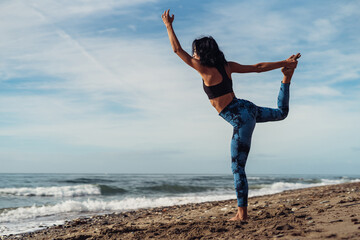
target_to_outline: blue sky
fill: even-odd
[[[187,67],[172,51],[160,15],[168,7],[175,15],[174,28],[184,49],[188,51],[194,38],[205,35],[213,35],[227,59],[244,64],[282,60],[297,52],[303,53],[291,86],[290,114],[285,121],[257,125],[247,166],[247,173],[295,173],[350,174],[358,173],[360,168],[360,130],[357,126],[360,119],[360,84],[359,80],[360,36],[358,29],[360,6],[359,1],[166,1],[102,1],[32,1],[5,0],[0,2],[0,135],[0,172],[177,173],[230,173],[230,150],[231,126],[218,116],[202,90],[201,78],[197,72]],[[275,107],[282,74],[279,69],[268,73],[232,75],[236,97],[247,99],[260,106]]]

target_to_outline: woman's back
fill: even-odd
[[[225,75],[220,72],[222,71],[214,67],[208,67],[206,73],[202,73],[201,75],[204,82],[206,86],[214,86],[221,83],[223,79],[224,76]],[[225,70],[226,76],[228,79],[232,80],[231,75],[230,67],[227,65],[226,65],[222,68]]]
[[[232,89],[231,69],[228,65],[224,65],[222,69],[221,68],[209,67],[202,73],[200,73],[203,79],[203,86],[204,90],[208,96],[211,103],[219,113],[230,103],[235,96]]]

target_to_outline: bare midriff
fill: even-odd
[[[219,113],[232,101],[235,96],[234,92],[233,92],[226,94],[222,96],[216,98],[210,99],[210,102],[212,105],[217,111]]]

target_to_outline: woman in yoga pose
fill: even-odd
[[[237,197],[238,209],[236,216],[230,219],[243,221],[247,219],[248,185],[245,172],[245,166],[251,143],[252,134],[256,123],[259,122],[276,121],[285,119],[289,110],[289,87],[292,76],[297,65],[297,59],[302,55],[293,55],[284,61],[259,63],[254,65],[242,65],[235,62],[227,61],[215,41],[212,37],[205,37],[194,40],[192,45],[193,57],[183,50],[173,30],[172,23],[174,19],[174,15],[170,16],[168,10],[162,14],[162,19],[166,27],[170,42],[174,52],[188,65],[198,71],[203,80],[203,87],[211,103],[221,116],[234,127],[231,143],[231,166],[234,177],[234,183]],[[236,98],[232,88],[232,84],[231,73],[240,73],[263,72],[272,70],[282,68],[281,70],[284,76],[282,81],[278,98],[278,108],[274,109],[257,106],[251,102],[246,100]]]

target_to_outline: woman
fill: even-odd
[[[224,54],[220,51],[216,42],[212,37],[205,37],[194,40],[192,45],[193,57],[183,50],[173,30],[172,23],[174,19],[174,15],[170,16],[168,10],[162,14],[162,19],[166,27],[171,45],[175,53],[187,64],[199,72],[203,80],[203,87],[210,100],[210,102],[222,117],[234,127],[234,129],[231,145],[232,171],[234,176],[234,183],[237,197],[238,209],[237,215],[229,220],[233,221],[238,220],[243,221],[247,219],[248,185],[245,172],[245,166],[251,143],[251,138],[256,122],[262,122],[283,120],[288,115],[289,91],[289,85],[300,54],[293,55],[285,61],[260,63],[253,65],[242,65],[235,62],[226,61]],[[238,73],[263,72],[281,68],[284,75],[278,98],[278,109],[273,109],[269,108],[259,107],[249,101],[236,98],[232,88],[232,84],[231,73]]]

